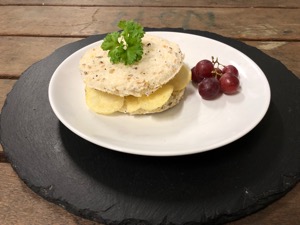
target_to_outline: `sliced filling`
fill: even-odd
[[[180,70],[175,76],[175,77],[156,91],[148,96],[145,95],[140,97],[131,96],[127,96],[123,97],[111,94],[94,89],[86,86],[85,91],[86,99],[86,103],[89,108],[93,111],[100,114],[111,114],[120,111],[121,107],[123,111],[127,113],[132,113],[140,109],[148,111],[152,111],[161,107],[168,101],[173,93],[181,90],[185,88],[191,79],[191,72],[189,68],[184,65]]]

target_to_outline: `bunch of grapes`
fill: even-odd
[[[218,62],[218,59],[215,60],[213,56],[211,61],[206,59],[199,61],[192,69],[192,81],[198,85],[198,91],[202,98],[209,100],[217,98],[220,94],[224,93],[225,94],[230,95],[234,94],[238,92],[240,86],[239,77],[239,73],[236,67],[232,65],[223,65]]]

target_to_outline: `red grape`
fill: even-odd
[[[233,94],[237,92],[239,88],[239,82],[240,84],[238,77],[230,73],[224,73],[219,80],[220,84],[220,88],[223,93],[228,94]]]
[[[223,74],[227,73],[231,73],[236,76],[238,77],[239,73],[236,67],[232,65],[229,65],[225,66],[222,70]]]
[[[208,77],[210,78],[206,78],[199,83],[198,87],[198,91],[199,93],[202,97],[203,98],[208,100],[216,98],[219,95],[220,91],[220,84],[217,78],[213,77]]]
[[[200,83],[204,78],[197,75],[196,71],[196,67],[194,67],[191,69],[192,75],[192,81],[196,83]]]
[[[214,99],[218,96],[223,93],[229,95],[238,92],[240,85],[239,76],[239,72],[235,66],[231,65],[224,65],[218,62],[218,58],[215,58],[213,56],[211,61],[206,59],[200,61],[191,69],[192,75],[192,81],[198,84],[198,91],[202,98],[209,100]]]
[[[194,76],[192,76],[192,80],[197,83],[201,82],[204,78],[211,77],[213,76],[212,72],[214,68],[214,66],[212,62],[208,60],[205,59],[200,61],[196,64],[194,71]]]

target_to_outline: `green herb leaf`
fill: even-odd
[[[122,29],[122,32],[114,32],[109,34],[105,37],[101,47],[104,50],[108,50],[108,56],[110,57],[110,61],[115,64],[118,63],[123,63],[126,65],[130,65],[141,60],[143,54],[143,50],[142,39],[145,33],[143,27],[139,24],[131,20],[129,21],[122,20],[118,23],[118,27]]]

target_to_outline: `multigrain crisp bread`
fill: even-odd
[[[108,55],[108,51],[102,50],[100,46],[88,50],[80,60],[80,69],[83,80],[87,86],[97,89],[101,91],[120,96],[125,96],[132,95],[138,97],[145,95],[149,95],[173,78],[180,69],[183,64],[184,55],[177,44],[153,35],[145,34],[145,35],[142,41],[144,51],[142,59],[138,62],[132,65],[116,64],[112,64]]]

